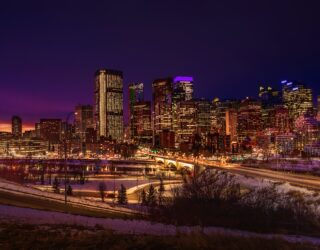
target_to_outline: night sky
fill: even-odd
[[[295,1],[291,0],[263,1],[216,1],[212,0],[182,1],[167,0],[155,1],[131,1],[20,1],[1,1],[0,8],[0,130],[8,129],[7,125],[12,115],[20,115],[27,126],[42,118],[63,118],[78,104],[93,104],[93,75],[97,68],[110,68],[122,70],[124,75],[126,98],[128,83],[134,81],[144,82],[146,87],[146,97],[151,99],[151,84],[153,79],[162,77],[178,75],[194,75],[195,96],[200,97],[240,98],[257,95],[259,83],[267,83],[277,87],[283,79],[300,80],[313,88],[315,96],[320,93],[320,1]]]

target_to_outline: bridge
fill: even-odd
[[[99,165],[120,164],[151,164],[155,162],[152,160],[147,160],[125,159],[68,159],[66,160],[62,158],[57,159],[49,158],[0,158],[0,164],[35,164],[40,163],[45,164],[62,165],[66,163],[67,160],[67,165],[89,165],[94,164]]]
[[[182,168],[192,169],[194,168],[194,164],[180,159],[170,159],[169,157],[163,156],[151,156],[154,157],[155,162],[159,164],[163,164],[165,168],[169,168],[170,169],[174,168],[178,170]]]
[[[193,170],[194,166],[194,162],[186,159],[176,158],[171,158],[167,156],[157,155],[149,155],[152,159],[68,159],[66,160],[62,158],[55,159],[53,158],[16,158],[4,157],[0,158],[0,164],[9,165],[29,166],[31,165],[35,166],[39,165],[46,166],[53,168],[57,167],[62,169],[66,164],[68,169],[75,169],[83,167],[88,171],[94,171],[96,166],[102,167],[104,169],[109,169],[110,166],[115,165],[122,168],[142,168],[137,165],[148,165],[152,169],[157,168],[151,165],[156,164],[161,165],[166,169],[171,170],[175,170],[186,169]]]
[[[319,191],[320,189],[320,176],[313,175],[300,173],[296,173],[276,170],[258,167],[251,167],[243,166],[239,164],[226,163],[224,160],[220,161],[210,161],[202,159],[198,159],[196,165],[201,167],[208,168],[216,169],[230,172],[231,173],[245,176],[249,176],[255,178],[261,178],[268,179],[274,181],[286,182],[296,186]],[[171,164],[171,162],[182,162],[189,163],[191,166],[193,161],[188,159],[178,159],[178,161],[165,156],[149,155],[156,159],[160,160],[163,159],[163,162],[167,162],[167,164]]]

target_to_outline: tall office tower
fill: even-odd
[[[173,80],[173,101],[185,101],[192,100],[193,98],[193,77],[187,76],[176,76]]]
[[[173,131],[177,132],[176,131],[178,127],[178,121],[177,121],[179,113],[178,106],[179,102],[181,102],[188,101],[193,99],[193,77],[187,76],[175,76],[173,80],[173,84],[172,103],[172,123]]]
[[[132,139],[139,144],[146,144],[150,145],[152,142],[152,136],[151,115],[151,102],[148,101],[144,102],[140,101],[140,102],[135,103],[132,108],[132,114],[133,118],[131,121],[131,127],[132,131],[131,132],[133,136]]]
[[[282,106],[277,106],[270,114],[270,116],[274,118],[272,119],[271,120],[271,127],[276,129],[276,132],[279,133],[286,133],[290,131],[290,126],[288,109],[287,108]]]
[[[297,138],[297,146],[299,150],[303,151],[305,146],[309,144],[318,144],[319,146],[320,140],[319,125],[317,120],[315,118],[313,112],[306,113],[298,117],[295,121],[294,131],[296,132]]]
[[[13,116],[12,119],[12,135],[16,137],[21,137],[22,135],[22,120],[21,118],[17,116]]]
[[[282,83],[282,92],[284,105],[288,108],[290,121],[293,125],[295,121],[299,116],[304,114],[309,110],[313,108],[312,97],[312,89],[308,88],[303,84],[296,82],[289,82],[285,80],[285,81],[280,82]]]
[[[60,142],[61,140],[62,127],[62,123],[61,119],[40,119],[40,137],[45,140],[52,144],[56,144]]]
[[[101,69],[95,72],[95,102],[94,113],[98,140],[101,137],[105,137],[114,139],[118,141],[123,141],[123,75],[121,71],[112,70],[106,69]]]
[[[261,103],[260,102],[250,98],[246,98],[241,102],[240,107],[238,113],[238,126],[237,128],[238,140],[240,144],[247,142],[251,144],[255,144],[256,140],[257,133],[261,131],[262,129],[261,105]]]
[[[41,138],[41,127],[39,122],[38,122],[36,123],[35,124],[35,133],[37,138]]]
[[[82,142],[84,142],[86,138],[86,133],[88,128],[92,128],[94,127],[93,118],[93,107],[90,105],[79,105],[75,107],[75,132]]]
[[[221,135],[226,135],[226,111],[229,109],[233,109],[238,110],[239,106],[239,101],[235,100],[220,100],[216,98],[216,99],[213,100],[212,105],[212,112],[211,110],[212,120],[214,121],[212,125],[216,127],[212,127],[212,132],[215,132],[220,134]]]
[[[209,100],[202,98],[200,99],[195,99],[196,111],[196,122],[197,132],[201,135],[205,136],[206,134],[210,132],[211,124],[211,117],[210,113],[211,109],[211,104]]]
[[[144,101],[144,84],[142,83],[130,83],[129,86],[129,108],[130,128],[130,136],[128,136],[132,139],[138,135],[136,133],[135,135],[134,124],[136,124],[137,123],[136,118],[134,115],[134,105],[136,104]]]
[[[216,98],[213,99],[211,104],[210,113],[211,124],[210,133],[216,133],[217,131],[218,124],[217,115],[217,106],[219,105],[220,99],[216,97]]]
[[[130,83],[129,86],[129,104],[131,108],[135,103],[139,102],[144,101],[144,84],[142,83]]]
[[[317,100],[317,119],[320,123],[320,95],[318,95]]]
[[[177,112],[175,132],[175,147],[184,150],[191,150],[192,143],[193,137],[196,131],[196,103],[192,100],[188,100],[190,101],[181,101],[176,104]]]
[[[153,127],[156,139],[156,144],[159,144],[159,136],[161,132],[165,130],[172,131],[172,78],[167,78],[163,79],[158,79],[154,81],[152,85],[153,93],[153,122],[154,123]]]
[[[227,116],[225,117],[226,123],[226,135],[230,136],[231,145],[233,142],[233,144],[237,143],[237,135],[238,117],[237,110],[233,108],[229,108],[228,110],[227,108],[225,115]]]
[[[259,91],[259,99],[261,102],[262,107],[261,108],[263,128],[272,128],[272,121],[274,112],[273,111],[276,107],[282,105],[282,99],[280,91],[276,90],[269,86],[260,86]]]
[[[61,139],[69,139],[67,140],[74,138],[75,134],[76,134],[75,131],[75,125],[72,123],[67,123],[66,121],[62,121],[61,126]]]

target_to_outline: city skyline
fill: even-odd
[[[276,87],[284,79],[299,80],[314,90],[314,96],[319,95],[320,91],[319,83],[320,79],[316,65],[320,54],[319,45],[320,35],[315,31],[319,22],[317,11],[319,3],[300,4],[294,1],[271,2],[267,4],[245,3],[234,3],[234,8],[228,9],[224,4],[205,1],[196,4],[191,1],[168,3],[145,3],[138,1],[126,4],[104,3],[88,6],[80,1],[76,6],[69,3],[45,5],[33,1],[21,4],[17,10],[12,3],[3,3],[0,11],[1,27],[6,34],[0,42],[0,50],[2,59],[0,63],[1,106],[0,129],[10,131],[10,121],[13,114],[22,117],[24,129],[33,127],[33,123],[43,117],[56,118],[63,118],[78,104],[93,104],[93,72],[99,68],[115,68],[124,72],[124,89],[127,90],[129,82],[141,82],[145,84],[146,99],[151,101],[151,86],[154,79],[178,75],[189,75],[194,77],[195,97],[215,98],[242,98],[246,96],[257,96],[259,83],[268,84]],[[124,90],[124,111],[128,114],[128,92]],[[166,18],[156,18],[165,14]],[[31,16],[32,13],[42,13]],[[130,40],[130,46],[125,45]]]
[[[31,0],[27,1],[2,1],[0,10],[0,249],[271,249],[320,249],[320,29],[320,0],[219,1],[209,0],[197,0],[50,1]]]
[[[46,113],[42,113],[36,114],[34,119],[25,121],[23,116],[16,114],[18,113],[11,114],[13,115],[8,114],[8,120],[0,120],[0,132],[11,132],[12,128],[12,123],[11,121],[12,117],[17,116],[22,119],[22,131],[24,132],[30,130],[34,130],[36,122],[37,122],[42,118],[56,119],[60,119],[65,120],[66,116],[71,112],[74,111],[77,106],[82,105],[89,105],[94,106],[94,100],[90,103],[81,103],[73,104],[69,110],[67,110],[59,115],[46,115]],[[244,95],[243,97],[236,97],[230,98],[219,96],[213,96],[208,98],[200,96],[194,96],[194,98],[204,98],[210,101],[210,102],[217,98],[224,100],[232,99],[237,100],[242,100],[248,97],[253,98],[259,100],[259,90],[260,86],[270,86],[276,90],[281,91],[282,89],[282,82],[289,80],[281,80],[277,87],[275,84],[262,84],[256,86],[256,95],[252,96],[248,95]],[[130,123],[129,112],[130,114],[129,107],[129,95],[127,94],[129,89],[130,83],[124,85],[124,96],[123,100],[124,110],[123,118],[124,120],[124,124],[127,125]],[[313,95],[313,100],[314,107],[318,107],[319,95],[313,91],[312,97]],[[147,101],[152,101],[152,97],[149,96],[149,92],[148,95],[144,99]],[[180,77],[184,77],[182,76],[176,76],[173,78]],[[193,81],[193,77],[187,76],[187,78],[192,78]],[[91,94],[93,96],[94,94],[94,90]],[[307,88],[310,85],[306,84]],[[94,76],[93,81],[94,83]],[[146,86],[146,84],[143,85]]]

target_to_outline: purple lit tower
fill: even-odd
[[[176,76],[173,80],[173,84],[174,84],[173,88],[174,94],[174,99],[177,99],[177,101],[185,101],[192,100],[193,98],[193,77],[187,76]]]

